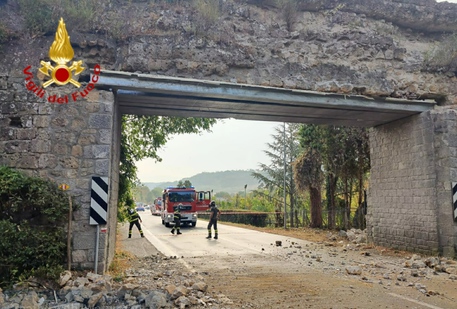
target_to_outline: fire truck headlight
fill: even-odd
[[[170,219],[173,219],[174,216],[170,214],[169,214],[166,216]]]
[[[192,218],[197,218],[197,214],[192,214]]]

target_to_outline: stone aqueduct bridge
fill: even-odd
[[[356,96],[349,96],[197,80],[171,78],[102,70],[95,88],[73,101],[70,96],[75,90],[69,86],[46,89],[46,97],[69,98],[68,103],[61,104],[51,103],[31,92],[26,93],[19,87],[7,90],[7,97],[1,98],[0,123],[0,164],[15,167],[37,176],[50,177],[58,183],[68,183],[70,188],[69,192],[82,207],[73,214],[72,267],[95,268],[100,272],[106,270],[114,255],[116,231],[120,127],[121,114],[185,116],[241,119],[370,127],[371,174],[368,203],[367,226],[369,240],[380,245],[426,253],[457,257],[457,233],[451,184],[457,180],[457,111],[449,107],[439,107],[433,102],[378,99]],[[109,183],[107,225],[90,224],[89,216],[91,205],[91,184],[93,176],[107,177]],[[11,81],[7,81],[0,85],[3,91]],[[97,238],[99,242],[97,255],[96,248]]]

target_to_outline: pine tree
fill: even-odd
[[[297,191],[293,177],[292,163],[296,160],[297,156],[300,152],[297,136],[300,125],[298,124],[289,123],[275,128],[275,134],[272,134],[273,142],[267,144],[268,150],[264,151],[271,160],[270,164],[261,163],[259,166],[260,172],[253,172],[252,176],[259,180],[261,188],[267,189],[275,201],[281,201],[276,203],[275,211],[277,212],[276,221],[276,225],[280,226],[283,219],[280,215],[281,212],[285,213],[284,205],[288,203],[289,209],[289,218],[290,226],[298,226],[298,209],[297,205],[301,203],[298,198]],[[284,201],[284,194],[286,197],[286,201]]]

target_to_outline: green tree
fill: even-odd
[[[352,200],[355,191],[358,197],[357,204],[359,207],[362,203],[364,182],[365,176],[369,171],[370,167],[369,160],[369,147],[367,130],[362,128],[344,128],[344,138],[342,141],[344,152],[340,177],[342,181],[344,204],[345,209],[343,218],[345,230],[350,228],[350,219]]]
[[[157,187],[153,189],[150,192],[150,193],[153,198],[152,200],[154,200],[158,197],[162,197],[163,189],[164,188]]]
[[[177,185],[179,187],[183,187],[188,188],[192,187],[192,182],[191,184],[190,180],[184,180],[186,181],[180,180]]]
[[[249,196],[251,208],[250,209],[254,211],[273,212],[274,212],[277,204],[280,204],[284,202],[281,200],[276,200],[272,198],[267,190],[254,190],[250,196]]]
[[[311,219],[310,226],[316,228],[321,228],[323,223],[322,216],[322,195],[323,173],[321,169],[322,163],[322,159],[323,145],[322,140],[323,132],[321,127],[314,125],[302,125],[299,131],[299,140],[302,151],[301,155],[297,159],[294,163],[294,179],[300,191],[308,191],[310,198],[310,205]]]
[[[362,128],[328,126],[302,125],[299,133],[301,146],[303,152],[295,165],[294,176],[298,187],[302,190],[310,191],[311,207],[311,227],[322,227],[321,202],[321,190],[325,178],[328,216],[328,227],[332,229],[335,225],[335,217],[337,206],[337,196],[342,195],[344,208],[343,217],[345,228],[349,228],[349,220],[354,186],[358,194],[358,205],[362,204],[364,182],[369,168],[369,151],[367,130]]]
[[[123,115],[122,120],[122,129],[120,151],[119,184],[119,188],[118,219],[122,221],[125,217],[125,213],[126,209],[134,206],[133,190],[139,182],[135,162],[148,157],[160,162],[161,159],[157,152],[174,134],[199,133],[203,130],[210,131],[211,126],[216,123],[216,119],[202,118],[194,118],[190,117],[186,118],[177,117],[153,116]]]
[[[149,189],[147,186],[141,185],[136,185],[134,189],[134,198],[136,202],[145,202],[148,192],[149,194]]]
[[[231,196],[230,193],[222,191],[221,192],[217,192],[214,197],[215,199],[219,200],[221,199],[226,200],[230,200]]]
[[[276,203],[276,212],[280,213],[284,203],[284,191],[286,198],[286,203],[289,202],[289,214],[290,226],[298,226],[298,205],[302,203],[298,196],[298,192],[293,177],[292,164],[300,153],[300,149],[297,136],[300,124],[286,124],[282,126],[275,127],[275,133],[273,136],[273,142],[267,145],[269,149],[264,151],[271,160],[271,164],[260,164],[260,168],[261,172],[253,172],[252,176],[259,180],[261,188],[267,189],[272,197],[277,201],[282,199],[283,205]],[[277,220],[280,220],[280,216],[277,216]],[[278,221],[276,225],[280,225]]]

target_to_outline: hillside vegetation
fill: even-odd
[[[235,171],[205,172],[203,172],[188,178],[180,179],[174,181],[153,183],[153,182],[142,183],[151,190],[158,187],[160,188],[164,188],[168,186],[175,186],[180,180],[184,181],[189,180],[196,189],[201,190],[209,191],[213,190],[214,193],[222,192],[226,192],[231,194],[235,194],[239,192],[244,192],[244,186],[247,185],[247,190],[249,191],[255,189],[259,186],[258,180],[253,177],[252,174],[255,170],[239,170]]]

